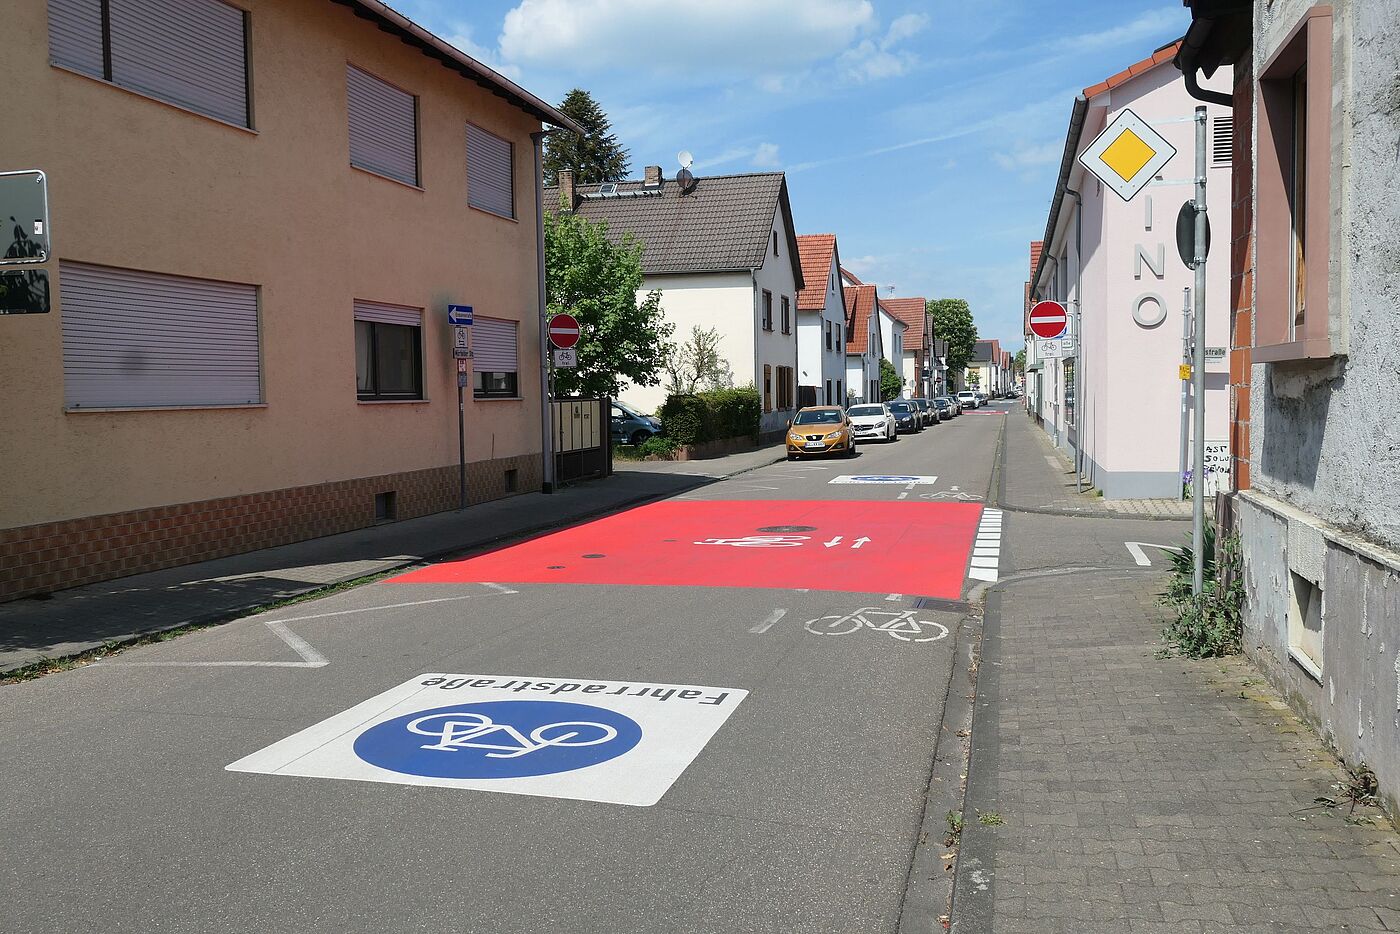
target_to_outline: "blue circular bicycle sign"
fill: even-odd
[[[580,769],[616,758],[634,748],[642,738],[642,728],[628,716],[606,709],[587,705],[552,701],[490,701],[419,711],[380,723],[362,733],[354,742],[354,752],[361,760],[386,770],[425,777],[463,779],[515,778],[552,774]]]
[[[870,483],[903,483],[921,481],[922,477],[912,476],[882,475],[872,475],[870,476],[857,476],[852,478],[854,481]]]

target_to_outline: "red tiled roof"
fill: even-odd
[[[882,300],[882,304],[896,317],[909,326],[905,338],[905,347],[919,350],[923,349],[925,324],[927,315],[925,298],[920,297],[906,297],[902,298],[889,298]]]
[[[1083,96],[1090,99],[1121,85],[1135,77],[1174,59],[1181,44],[1179,41],[1157,51],[1151,56],[1108,78],[1104,81],[1084,89]]]
[[[860,284],[846,290],[846,303],[847,353],[864,354],[868,348],[869,322],[876,306],[876,286]]]
[[[840,266],[839,273],[848,284],[855,285],[863,285],[863,282],[846,268]]]
[[[805,287],[798,293],[797,306],[799,310],[821,311],[825,306],[830,271],[836,247],[836,237],[832,234],[798,235],[796,239]]]

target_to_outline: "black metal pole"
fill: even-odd
[[[459,447],[459,510],[465,510],[467,506],[467,490],[466,467],[464,391],[462,384],[461,374],[459,372],[458,377],[457,396],[459,415],[458,421]]]

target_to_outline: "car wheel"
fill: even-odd
[[[652,436],[650,432],[639,429],[632,434],[628,442],[633,445],[639,445],[645,442]]]

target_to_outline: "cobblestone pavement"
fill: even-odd
[[[1136,516],[1189,518],[1192,513],[1191,500],[1151,499],[1139,500],[1104,500],[1102,504],[1108,510],[1123,515]]]
[[[1157,658],[1162,612],[1155,604],[1161,576],[1127,569],[1015,583],[989,601],[954,930],[1000,934],[1208,932],[1400,931],[1400,838],[1376,808],[1358,809],[1350,823],[1345,810],[1316,805],[1318,797],[1338,798],[1344,774],[1316,737],[1242,659],[1199,661]]]

